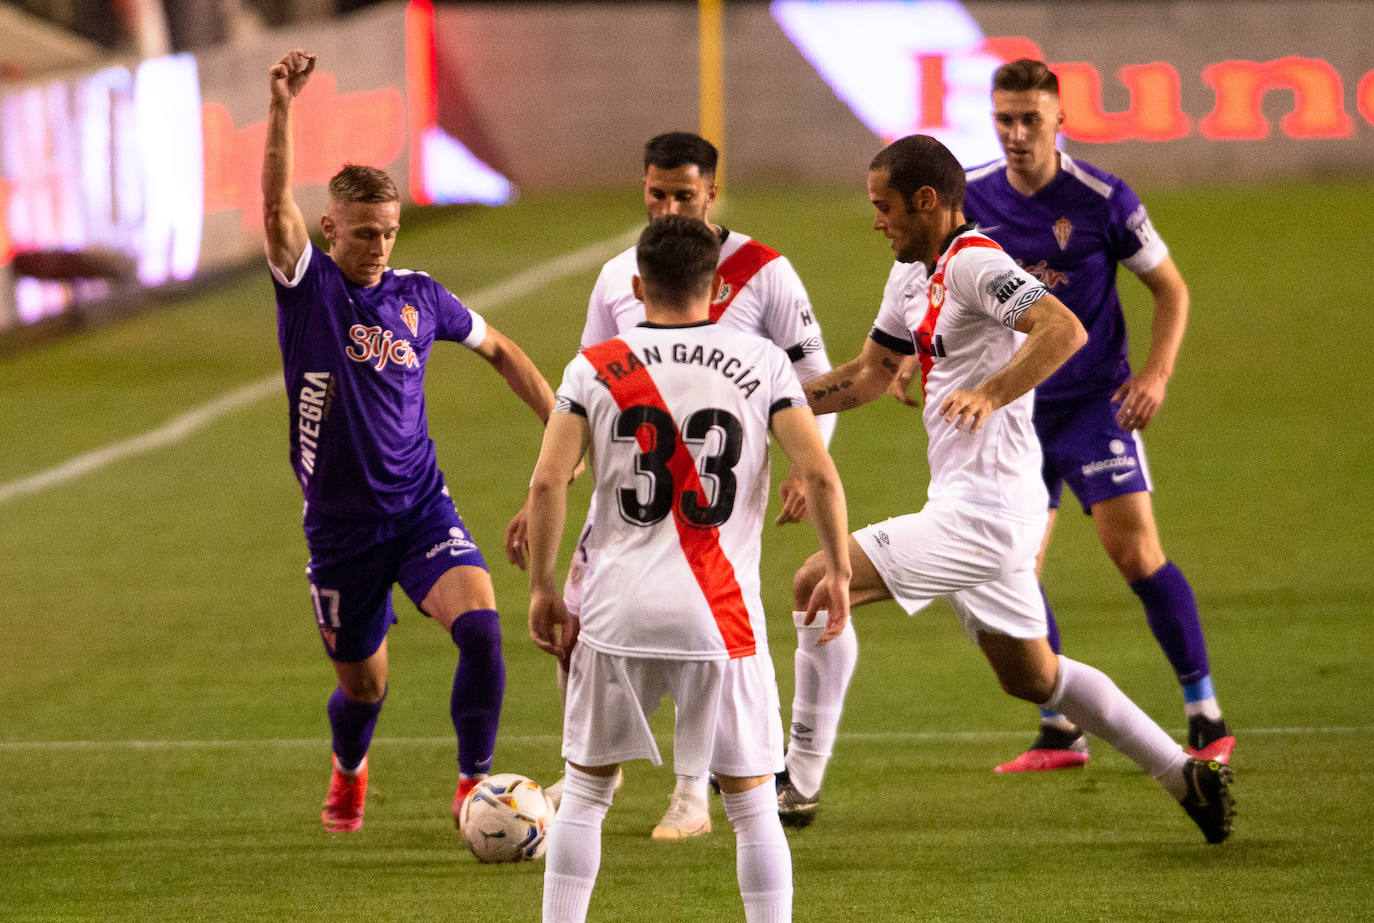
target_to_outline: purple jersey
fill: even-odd
[[[1037,401],[1047,401],[1109,395],[1130,376],[1126,325],[1116,288],[1116,267],[1119,262],[1137,274],[1156,267],[1167,255],[1167,248],[1155,232],[1137,195],[1121,179],[1061,153],[1061,169],[1047,186],[1030,196],[1021,195],[1007,180],[1005,159],[970,170],[963,212],[1078,316],[1089,336],[1088,343],[1036,389]]]
[[[485,322],[425,273],[387,269],[378,285],[368,288],[350,283],[329,256],[308,245],[289,280],[272,266],[278,313],[278,328],[290,414],[290,461],[306,497],[308,514],[334,518],[375,519],[393,516],[426,501],[443,487],[434,446],[428,435],[424,390],[424,370],[435,340],[453,340],[474,349],[485,337]]]

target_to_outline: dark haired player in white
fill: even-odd
[[[398,190],[385,172],[371,167],[348,165],[329,181],[329,206],[320,223],[329,251],[316,251],[292,191],[292,104],[314,70],[316,57],[295,48],[270,69],[270,102],[262,180],[267,253],[277,301],[279,338],[290,411],[290,461],[305,495],[304,527],[311,558],[307,570],[319,633],[339,680],[326,708],[332,730],[333,770],[321,821],[329,832],[356,831],[362,824],[368,776],[367,751],[388,688],[387,631],[396,620],[391,601],[392,584],[399,583],[417,607],[449,633],[459,652],[450,703],[458,744],[459,780],[453,806],[455,821],[464,794],[490,770],[505,683],[505,670],[493,588],[484,560],[454,507],[428,433],[423,385],[426,365],[436,340],[457,341],[486,359],[542,421],[554,403],[552,390],[525,354],[427,274],[389,268],[401,212]]]
[[[792,919],[791,855],[777,808],[774,774],[782,768],[783,737],[760,591],[761,530],[769,496],[769,433],[776,439],[804,488],[822,550],[817,556],[817,594],[829,616],[814,621],[823,646],[840,636],[849,616],[844,492],[788,356],[768,340],[709,320],[720,243],[717,235],[699,219],[671,215],[652,222],[639,238],[634,289],[644,304],[644,322],[583,350],[566,367],[534,474],[529,495],[530,629],[537,646],[561,659],[570,657],[562,752],[568,763],[545,860],[543,920],[561,923],[584,921],[600,863],[602,825],[613,798],[620,762],[629,759],[661,760],[648,720],[666,694],[675,704],[674,763],[680,773],[716,774],[737,844],[736,875],[750,923],[777,923]],[[589,450],[595,487],[590,532],[581,539],[592,551],[583,579],[580,619],[570,615],[556,587],[555,566],[566,518],[567,484],[580,458]]]
[[[677,214],[705,222],[721,240],[718,272],[722,281],[708,312],[712,322],[767,338],[786,352],[803,384],[831,369],[820,327],[801,279],[787,257],[747,235],[712,223],[710,213],[717,196],[718,150],[709,141],[691,132],[673,131],[652,137],[644,146],[642,194],[648,220]],[[779,780],[779,809],[786,826],[804,827],[814,819],[824,770],[833,750],[845,693],[856,666],[858,643],[852,625],[832,644],[818,646],[819,626],[803,624],[804,612],[793,613],[798,642],[794,657],[794,690],[785,769]],[[630,247],[605,263],[591,293],[581,344],[584,348],[633,328],[644,319],[646,309],[630,285],[636,269],[636,247]],[[677,839],[709,833],[711,828],[707,800],[707,779],[679,773],[666,813],[650,834],[656,839]],[[580,610],[581,576],[588,564],[588,551],[580,542],[564,590],[564,601],[575,616]],[[778,523],[797,522],[805,503],[796,481],[787,477],[779,488],[783,506]],[[507,530],[507,556],[523,566],[523,510]],[[835,427],[834,414],[817,418],[827,445]],[[556,800],[561,787],[555,782],[549,792]]]
[[[1141,434],[1163,402],[1185,330],[1189,304],[1188,289],[1138,197],[1121,179],[1056,150],[1055,138],[1064,121],[1055,74],[1041,61],[1021,59],[999,67],[992,80],[993,118],[1005,157],[969,171],[964,213],[1077,315],[1089,333],[1088,344],[1036,389],[1034,422],[1044,453],[1050,517],[1037,565],[1039,575],[1048,549],[1063,486],[1067,483],[1095,524],[1101,544],[1144,607],[1146,620],[1182,686],[1190,754],[1227,763],[1236,744],[1215,697],[1206,644],[1195,597],[1187,578],[1163,551],[1151,501],[1152,486]],[[1088,759],[1086,735],[1063,716],[1043,708],[1039,734],[1030,750],[996,768],[1000,772],[1049,770],[1083,765]],[[1117,264],[1134,272],[1149,290],[1154,304],[1149,353],[1142,368],[1134,376],[1129,366],[1126,322],[1116,288]],[[1046,597],[1052,647],[1059,652],[1059,633]]]
[[[927,433],[930,481],[923,509],[859,529],[850,538],[852,605],[892,598],[912,615],[937,598],[947,599],[1008,694],[1057,710],[1123,752],[1176,798],[1212,844],[1230,836],[1233,810],[1228,765],[1192,758],[1098,669],[1054,653],[1047,640],[1046,614],[1035,577],[1035,559],[1046,525],[1046,490],[1040,475],[1042,457],[1031,419],[1034,388],[1084,345],[1087,333],[1070,310],[963,216],[965,175],[958,161],[937,139],[917,134],[893,142],[871,161],[867,181],[877,229],[890,240],[896,257],[874,325],[858,356],[806,386],[815,413],[848,410],[885,394],[906,356],[918,356],[923,394],[922,420]],[[822,587],[820,560],[813,555],[794,578],[794,606],[816,608],[812,587]]]

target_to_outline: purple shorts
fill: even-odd
[[[426,504],[406,514],[382,521],[313,520],[306,523],[306,534],[311,557],[307,569],[316,619],[327,654],[339,662],[360,662],[375,653],[397,618],[391,603],[392,586],[398,582],[417,609],[441,576],[456,565],[487,566],[445,489]]]
[[[1075,402],[1036,402],[1033,418],[1044,456],[1043,476],[1049,495],[1049,508],[1058,509],[1063,486],[1066,482],[1087,514],[1099,502],[1128,494],[1152,491],[1152,486],[1143,445],[1137,432],[1123,429],[1115,422],[1119,404],[1104,399]]]

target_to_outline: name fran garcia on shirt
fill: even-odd
[[[697,344],[673,343],[668,349],[666,361],[661,347],[655,346],[644,347],[641,355],[627,348],[624,360],[613,360],[605,363],[604,369],[599,369],[596,380],[609,390],[613,380],[618,381],[638,370],[669,362],[681,365],[694,365],[716,371],[736,385],[749,398],[762,384],[753,366],[717,348]]]

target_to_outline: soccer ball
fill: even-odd
[[[546,832],[554,815],[541,787],[529,778],[513,773],[503,773],[490,776],[478,782],[468,794],[460,808],[459,823],[463,840],[474,855],[483,863],[508,863],[540,858],[544,853]]]

